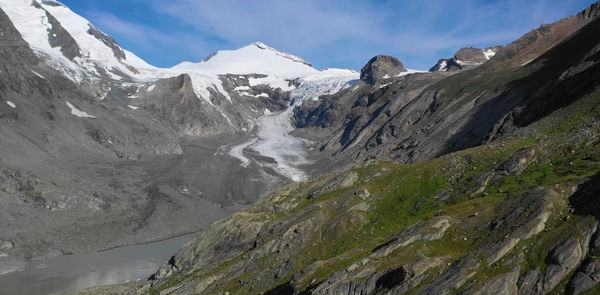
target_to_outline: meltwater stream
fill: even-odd
[[[41,294],[59,294],[63,292],[79,290],[99,285],[107,285],[139,280],[144,280],[153,273],[189,240],[192,236],[183,236],[167,240],[144,244],[122,247],[94,253],[57,256],[48,259],[32,261],[27,264],[24,270],[0,275],[0,294],[22,295]]]

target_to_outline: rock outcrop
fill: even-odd
[[[438,71],[458,71],[473,68],[482,64],[486,62],[493,57],[496,53],[502,49],[502,46],[493,46],[487,48],[481,49],[470,47],[463,48],[458,51],[452,58],[444,58],[439,60],[429,71],[433,72]]]
[[[371,84],[375,84],[398,75],[401,73],[406,71],[401,61],[394,57],[385,55],[378,55],[369,60],[365,66],[361,70],[360,79],[366,83]]]

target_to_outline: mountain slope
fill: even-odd
[[[390,294],[545,294],[551,291],[575,294],[597,287],[600,281],[594,279],[598,249],[598,223],[596,210],[600,156],[600,92],[596,90],[568,107],[522,130],[514,136],[491,144],[447,155],[440,158],[409,165],[377,161],[349,171],[337,173],[305,183],[290,185],[271,195],[253,207],[215,224],[176,254],[169,264],[164,265],[139,292],[154,294],[223,294]]]
[[[338,157],[376,158],[390,158],[413,164],[372,161],[344,172],[333,173],[307,182],[290,185],[272,194],[254,206],[217,223],[180,251],[137,291],[144,293],[179,294],[258,294],[564,294],[597,293],[598,224],[597,204],[600,142],[600,98],[598,66],[600,19],[593,19],[583,27],[538,55],[536,60],[524,66],[499,66],[504,60],[486,63],[474,69],[455,74],[441,73],[415,74],[399,77],[389,85],[362,82],[338,93],[301,106],[295,113],[296,123],[335,131],[323,147],[324,152],[333,145]],[[405,146],[382,135],[418,141]]]
[[[259,116],[249,109],[257,104],[250,100],[259,100],[258,108],[272,107],[268,100],[280,98],[290,91],[302,85],[295,80],[319,74],[310,64],[298,57],[277,50],[259,42],[234,50],[227,50],[216,52],[204,61],[197,63],[184,62],[169,69],[157,68],[148,64],[132,53],[123,49],[109,36],[100,31],[86,20],[59,2],[47,0],[23,1],[13,1],[5,0],[0,2],[0,6],[8,15],[25,40],[42,60],[101,100],[108,98],[107,104],[112,102],[127,108],[128,100],[120,97],[122,92],[131,92],[135,86],[134,95],[138,98],[144,94],[135,91],[143,86],[150,87],[154,81],[184,75],[189,75],[194,94],[209,104],[197,106],[196,112],[212,113],[203,118],[210,121],[195,121],[194,126],[209,126],[202,130],[198,130],[193,134],[212,135],[224,132],[232,132],[252,129],[252,122]],[[236,87],[257,87],[258,94],[266,93],[266,97],[258,97],[248,92],[236,91]],[[345,70],[338,79],[346,82],[357,78],[358,74]],[[277,108],[272,110],[279,110],[285,107],[285,102]],[[175,123],[170,120],[167,124]],[[116,97],[117,101],[110,101]]]
[[[283,164],[252,149],[238,150],[250,163],[243,163],[229,150],[258,135],[265,113],[287,110],[290,105],[348,87],[349,82],[358,78],[358,73],[349,70],[333,69],[318,71],[300,59],[258,43],[226,53],[239,56],[236,62],[244,64],[244,58],[263,56],[264,60],[247,60],[248,70],[245,74],[229,74],[228,65],[219,60],[219,53],[210,63],[215,71],[154,68],[116,44],[114,40],[57,1],[15,1],[1,0],[0,5],[0,144],[0,245],[11,245],[0,248],[0,273],[22,269],[25,262],[35,258],[72,253],[88,252],[135,243],[148,242],[197,231],[255,201],[264,193],[293,180],[277,168]],[[292,67],[287,73],[275,71],[288,65]]]
[[[545,99],[567,95],[572,102],[594,88],[596,75],[593,67],[568,81],[566,71],[575,73],[579,64],[594,65],[592,48],[598,41],[593,32],[598,14],[595,4],[576,16],[566,18],[547,27],[556,29],[539,32],[541,40],[546,40],[543,47],[537,42],[530,43],[523,51],[537,54],[538,60],[521,67],[521,52],[507,60],[516,44],[523,44],[531,33],[506,46],[487,62],[473,69],[456,73],[446,72],[418,73],[398,78],[383,85],[373,86],[365,83],[346,91],[300,107],[294,118],[297,126],[305,129],[300,134],[323,134],[322,138],[317,138],[324,153],[331,155],[341,163],[349,159],[391,159],[402,162],[415,162],[484,143],[494,139],[514,129],[513,116],[544,116],[558,107],[559,103],[546,103]],[[562,34],[565,23],[581,25],[588,23],[584,32],[567,36]],[[543,112],[521,112],[526,105],[550,108]],[[550,49],[551,45],[566,54],[564,59],[551,52],[540,51]],[[588,81],[576,87],[572,85],[574,81]],[[533,120],[516,124],[522,127]],[[574,38],[580,41],[565,42]],[[302,124],[307,121],[319,124]]]

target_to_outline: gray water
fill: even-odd
[[[27,264],[24,271],[21,271],[0,275],[0,294],[15,295],[59,294],[66,291],[75,291],[99,285],[107,285],[139,280],[144,280],[153,273],[190,239],[190,235],[162,241],[145,244],[122,247],[95,253],[83,254],[65,255],[42,260],[33,261]]]

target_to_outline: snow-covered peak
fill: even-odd
[[[70,10],[68,7],[57,1],[51,0],[0,0],[0,7],[8,16],[23,38],[38,55],[44,56],[48,63],[76,82],[81,82],[85,77],[107,75],[114,79],[121,79],[124,74],[130,77],[135,77],[138,73],[134,66],[127,63],[127,58],[133,54],[125,51],[119,47],[113,39],[96,28],[84,18]],[[147,64],[141,63],[139,58],[134,59],[141,64]]]
[[[171,68],[158,68],[149,64],[131,52],[123,49],[109,36],[101,31],[63,4],[54,0],[0,0],[0,7],[7,15],[28,44],[47,64],[61,72],[76,83],[90,83],[98,85],[94,80],[101,79],[109,83],[118,82],[127,83],[146,82],[186,74],[190,76],[195,93],[213,107],[217,108],[212,99],[215,92],[220,94],[227,100],[232,101],[230,94],[223,86],[222,75],[231,74],[244,75],[257,74],[264,75],[259,77],[247,77],[250,86],[265,85],[287,91],[306,89],[302,93],[304,98],[339,90],[346,86],[349,81],[357,79],[359,74],[349,70],[335,69],[317,70],[300,57],[280,51],[261,42],[256,42],[235,50],[221,50],[198,63],[184,62]],[[105,96],[104,89],[100,89],[96,91],[101,99]]]
[[[281,52],[260,42],[256,42],[235,50],[222,50],[213,54],[208,58],[198,63],[186,62],[180,63],[171,69],[210,74],[260,74],[271,75],[286,79],[291,79],[302,78],[319,72],[308,63],[299,57],[289,54]]]

